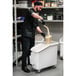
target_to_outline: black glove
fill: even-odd
[[[41,33],[42,36],[45,37],[45,33]]]
[[[45,25],[45,21],[43,20],[41,20],[41,22],[44,26]]]

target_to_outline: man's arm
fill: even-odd
[[[28,15],[29,14],[33,17],[37,19],[43,20],[43,17],[42,17],[38,14],[34,12],[34,11],[29,9],[28,11]]]
[[[42,33],[42,31],[38,25],[36,28],[39,33]]]
[[[45,21],[43,19],[43,17],[42,17],[36,13],[32,13],[32,16],[35,18],[39,19],[42,24],[45,25]]]
[[[39,14],[33,12],[32,15],[33,17],[38,19],[43,20],[43,16],[42,18]]]
[[[43,32],[38,25],[36,28],[39,33],[44,37],[45,37],[45,33],[43,33]]]

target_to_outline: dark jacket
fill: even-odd
[[[22,29],[22,36],[28,37],[32,37],[30,38],[35,37],[35,32],[36,28],[38,25],[38,19],[34,18],[31,16],[33,12],[36,12],[32,9],[28,9],[26,13],[25,19],[24,22]]]

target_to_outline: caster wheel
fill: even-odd
[[[61,60],[63,60],[63,57],[60,57]]]
[[[42,71],[38,70],[35,72],[39,73]]]
[[[55,69],[56,68],[55,64],[53,67],[52,65],[52,69]]]

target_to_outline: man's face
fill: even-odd
[[[43,6],[40,5],[36,7],[37,12],[38,11],[41,11],[43,7]]]

